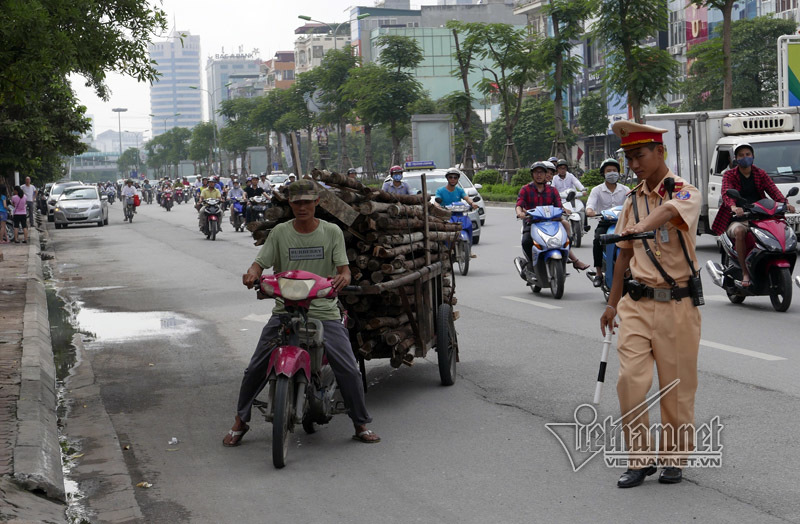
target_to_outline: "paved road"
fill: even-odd
[[[226,230],[212,243],[198,233],[193,209],[181,205],[169,213],[155,207],[141,207],[133,224],[121,224],[121,209],[114,205],[109,227],[50,231],[57,259],[56,275],[66,294],[79,302],[81,329],[96,334],[86,345],[83,357],[93,368],[102,401],[119,442],[131,482],[149,481],[153,488],[135,490],[136,504],[147,522],[275,522],[292,519],[314,522],[519,522],[542,521],[611,522],[658,521],[763,522],[800,521],[798,456],[794,450],[798,424],[792,415],[800,410],[796,329],[800,304],[783,314],[773,312],[766,297],[732,306],[707,277],[697,410],[698,424],[719,416],[723,425],[723,468],[688,471],[684,484],[661,486],[652,479],[637,490],[618,490],[615,485],[620,469],[608,469],[598,457],[574,474],[561,444],[544,427],[549,422],[571,422],[576,407],[591,400],[601,343],[598,320],[603,308],[602,296],[581,273],[569,275],[563,299],[533,295],[517,276],[510,261],[518,254],[519,226],[509,208],[492,208],[468,276],[457,279],[461,360],[457,385],[441,388],[434,360],[394,370],[381,360],[368,366],[368,404],[384,442],[369,446],[352,441],[350,419],[339,417],[314,435],[294,434],[287,467],[277,472],[270,463],[270,427],[256,416],[241,448],[222,448],[220,441],[232,422],[238,384],[270,305],[255,300],[239,281],[256,252],[246,234]],[[94,442],[86,438],[74,475],[88,495],[88,505],[108,495],[102,482],[88,480]],[[600,416],[616,415],[616,358],[612,354]],[[699,255],[703,261],[716,256],[711,238],[701,237]],[[589,244],[577,251],[583,260],[592,261]]]

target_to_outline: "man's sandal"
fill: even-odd
[[[243,429],[238,431],[229,430],[222,442],[225,447],[236,447],[240,445],[243,437],[249,430],[249,426],[245,424]],[[227,443],[226,440],[230,437],[229,441]]]
[[[371,430],[367,429],[356,434],[352,436],[352,439],[365,443],[377,443],[381,441],[380,437],[375,433]],[[375,438],[369,438],[373,436]]]

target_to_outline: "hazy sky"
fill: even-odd
[[[240,45],[246,53],[259,48],[261,60],[270,59],[278,50],[293,50],[295,37],[294,30],[305,23],[296,16],[301,14],[333,24],[349,19],[349,7],[356,5],[373,6],[373,0],[246,0],[151,0],[169,15],[171,29],[174,21],[177,29],[201,37],[201,65],[203,73],[203,83],[205,88],[205,64],[207,56],[221,52],[223,47],[226,53],[237,53]],[[128,108],[127,112],[121,114],[121,126],[124,131],[146,131],[150,130],[149,84],[116,75],[110,75],[108,82],[112,92],[109,102],[104,102],[96,96],[92,90],[85,87],[81,77],[75,76],[72,80],[79,99],[88,109],[87,113],[94,118],[96,134],[109,129],[118,130],[117,114],[110,110],[116,107]],[[436,3],[436,0],[411,0],[412,8]]]

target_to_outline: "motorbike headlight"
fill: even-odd
[[[782,249],[778,241],[771,235],[759,229],[752,229],[753,232],[758,241],[769,251],[781,251]]]
[[[558,236],[555,236],[548,238],[547,243],[548,248],[560,248],[562,244],[561,240]]]
[[[790,228],[786,228],[786,237],[785,239],[786,251],[796,250],[797,246],[797,242],[796,237],[794,230]]]

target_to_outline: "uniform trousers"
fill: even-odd
[[[339,320],[322,320],[324,332],[323,342],[325,354],[333,372],[349,415],[356,425],[366,424],[372,421],[366,407],[361,374],[351,346],[347,330]],[[248,422],[251,417],[252,403],[267,383],[267,371],[271,354],[276,345],[281,325],[279,316],[273,315],[263,329],[255,351],[248,366],[245,370],[241,385],[237,407],[237,413],[243,422]]]
[[[701,326],[701,314],[690,298],[660,302],[647,298],[635,301],[627,294],[619,303],[617,308],[620,321],[618,348],[620,367],[617,387],[630,469],[640,469],[655,461],[655,436],[651,434],[647,405],[636,407],[644,402],[652,384],[654,362],[658,371],[659,389],[663,389],[678,378],[677,386],[660,399],[661,422],[658,461],[661,465],[683,467],[686,456],[694,450],[694,405],[697,386],[697,364]]]

